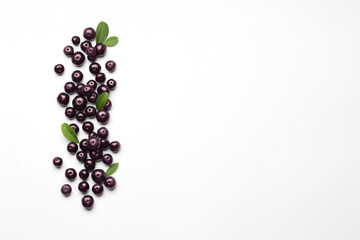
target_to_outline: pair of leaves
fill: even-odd
[[[74,143],[79,143],[79,141],[77,137],[77,135],[75,131],[71,126],[66,123],[64,123],[61,125],[61,129],[64,136],[70,141]]]
[[[104,43],[107,47],[111,47],[116,45],[118,42],[118,38],[115,36],[114,36],[107,38],[109,33],[109,28],[107,24],[108,23],[102,22],[99,23],[96,30],[96,43]]]
[[[96,107],[98,111],[102,109],[103,109],[103,108],[106,104],[108,100],[108,93],[106,92],[101,93],[97,98],[96,101]]]
[[[114,173],[117,169],[119,165],[119,163],[115,163],[111,165],[106,172],[106,176],[109,176]]]

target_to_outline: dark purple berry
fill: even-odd
[[[67,107],[65,110],[65,116],[70,119],[73,119],[74,118],[76,114],[76,110],[72,107]]]
[[[100,142],[101,142],[100,147],[101,150],[106,150],[110,147],[110,143],[108,139],[101,139]]]
[[[90,132],[88,136],[89,136],[89,140],[91,138],[96,138],[97,136],[98,135],[94,132]]]
[[[94,194],[98,196],[102,195],[104,189],[102,185],[97,183],[93,185],[92,190]]]
[[[104,139],[108,137],[109,133],[108,129],[105,127],[100,127],[97,132],[97,134],[99,137]]]
[[[94,203],[94,200],[92,196],[88,195],[87,195],[83,197],[81,201],[82,201],[82,203],[83,207],[87,209],[88,210],[89,210],[93,207]]]
[[[95,169],[95,165],[96,165],[95,161],[91,159],[87,159],[84,164],[84,166],[87,171],[91,171]]]
[[[106,69],[110,72],[113,72],[114,71],[116,67],[116,63],[114,61],[110,60],[108,61],[107,61],[105,65]]]
[[[64,184],[61,188],[61,192],[63,195],[67,197],[68,196],[71,194],[72,190],[71,186],[68,184]]]
[[[80,42],[80,38],[77,36],[73,36],[72,39],[72,43],[77,46]]]
[[[77,144],[72,142],[71,142],[67,145],[67,149],[69,153],[74,154],[77,152],[78,148]]]
[[[63,92],[62,92],[58,95],[57,100],[57,102],[62,106],[66,106],[69,102],[69,95]]]
[[[63,162],[62,158],[58,157],[55,157],[53,160],[53,162],[54,166],[59,167],[61,166]]]
[[[95,57],[96,55],[96,48],[91,46],[89,46],[86,50],[86,54],[90,57]]]
[[[117,84],[115,80],[113,79],[109,79],[106,84],[107,84],[107,85],[110,90],[114,90],[116,88],[116,84]]]
[[[92,122],[88,121],[87,121],[83,123],[82,127],[83,131],[87,132],[88,133],[92,132],[94,130],[94,126]],[[92,150],[91,148],[88,149]]]
[[[87,41],[83,41],[80,46],[83,52],[87,52],[86,51],[87,48],[92,46],[91,42],[86,40]]]
[[[68,82],[64,85],[64,89],[66,93],[70,94],[74,93],[76,89],[76,85],[72,82]]]
[[[80,169],[79,176],[80,178],[84,180],[85,180],[89,177],[89,173],[86,169],[82,169],[81,171]]]
[[[81,71],[77,70],[73,72],[71,76],[73,81],[77,83],[81,81],[83,79],[83,75]]]
[[[111,165],[113,162],[113,157],[109,154],[104,154],[102,158],[103,163],[107,165]]]
[[[91,175],[91,176],[94,182],[95,181],[96,183],[100,183],[104,181],[106,177],[106,175],[104,171],[100,169],[97,169],[93,171]]]
[[[87,56],[87,59],[91,62],[95,62],[97,58],[97,56]]]
[[[78,83],[76,86],[76,93],[79,95],[83,95],[83,88],[86,86],[82,83]]]
[[[93,80],[89,80],[87,83],[87,85],[92,87],[94,90],[95,91],[97,86],[97,82]]]
[[[92,160],[100,160],[103,154],[103,151],[99,149],[97,150],[90,151],[89,155]]]
[[[79,132],[79,128],[77,124],[73,123],[70,124],[70,125],[74,130],[77,134]]]
[[[89,151],[88,144],[88,139],[82,139],[79,144],[81,150],[85,152],[88,152]]]
[[[76,169],[71,168],[67,168],[69,169],[66,169],[65,174],[66,178],[68,178],[70,180],[74,180],[76,178],[77,174],[75,170]]]
[[[95,79],[97,82],[101,83],[105,81],[106,79],[106,75],[105,74],[100,72],[101,73],[97,73]]]
[[[101,57],[105,55],[107,47],[102,43],[98,43],[97,45],[96,43],[95,49],[96,47],[97,56],[100,56]]]
[[[117,152],[120,150],[121,146],[119,142],[118,141],[115,141],[111,142],[110,146],[110,150],[116,153]]]
[[[77,152],[76,157],[77,160],[81,162],[83,162],[87,159],[87,155],[86,152],[82,151],[78,151],[80,152]]]
[[[83,53],[79,52],[75,52],[72,57],[72,63],[77,66],[81,66],[84,62],[85,61],[85,57]]]
[[[95,91],[93,94],[92,92],[92,95],[88,97],[87,98],[90,103],[96,103],[96,102],[98,95]]]
[[[103,109],[101,110],[96,113],[96,117],[97,121],[103,124],[105,124],[109,121],[110,117],[110,116],[109,112]]]
[[[81,111],[85,109],[87,104],[87,100],[83,97],[81,96],[77,96],[73,99],[72,104],[73,106],[76,110]]]
[[[88,106],[85,110],[85,114],[88,118],[92,118],[95,117],[96,113],[96,108],[92,106]]]
[[[101,69],[101,68],[100,64],[99,64],[95,62],[94,62],[92,63],[91,63],[89,67],[89,71],[94,74],[99,73]]]
[[[104,108],[105,110],[109,111],[110,110],[112,106],[112,102],[109,100],[108,100],[105,105]]]
[[[85,85],[82,90],[82,92],[85,96],[89,97],[87,96],[91,96],[91,95],[94,91],[94,90],[91,86]]]
[[[89,184],[85,181],[81,181],[83,182],[80,182],[78,186],[78,190],[83,193],[86,193],[89,189]]]
[[[96,33],[94,29],[90,27],[89,27],[85,29],[84,28],[83,37],[88,40],[93,40],[95,37]]]
[[[99,139],[96,137],[91,137],[93,138],[89,138],[88,141],[88,147],[90,151],[97,150],[100,148],[100,144],[101,144]],[[91,158],[91,155],[90,156]]]
[[[72,56],[74,52],[74,48],[71,46],[66,46],[63,50],[64,54],[67,56]]]
[[[63,73],[65,69],[63,65],[61,64],[57,64],[56,66],[55,64],[54,71],[59,75],[63,74]]]
[[[115,178],[114,178],[111,176],[110,176],[106,178],[104,182],[104,184],[107,188],[112,190],[113,189],[114,189],[116,185],[116,181]]]
[[[102,85],[98,86],[97,91],[99,95],[104,92],[106,92],[110,93],[110,91],[108,87],[104,84],[100,84]]]
[[[78,112],[76,115],[76,117],[77,121],[82,122],[84,122],[86,118],[86,115],[82,112]]]

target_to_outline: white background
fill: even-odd
[[[360,239],[360,67],[360,2],[355,0],[322,1],[318,0],[288,1],[183,0],[179,1],[30,1],[0,0],[1,133],[0,239],[123,239],[128,240],[229,239],[315,239]],[[61,184],[68,183],[63,174],[67,167],[82,168],[75,158],[66,152],[66,139],[61,135],[60,126],[66,119],[55,99],[74,68],[61,51],[74,35],[81,35],[84,27],[95,27],[102,20],[109,24],[111,34],[120,38],[118,46],[108,49],[107,55],[100,63],[113,58],[119,68],[110,76],[118,81],[118,87],[110,96],[113,103],[109,127],[111,140],[120,140],[123,149],[114,156],[121,166],[114,175],[118,184],[115,191],[107,191],[100,197],[96,197],[93,211],[85,211],[80,203],[81,195],[77,189],[78,178],[72,185],[74,193],[67,199],[60,194]],[[67,69],[60,78],[52,71],[56,63],[63,63]],[[54,156],[61,156],[65,162],[60,171],[51,164]],[[93,77],[86,71],[86,80]]]

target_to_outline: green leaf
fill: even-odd
[[[64,136],[70,141],[74,143],[79,143],[79,141],[77,137],[77,135],[74,129],[66,123],[64,123],[61,125],[61,129]]]
[[[116,45],[118,42],[118,37],[114,36],[110,37],[103,43],[108,47],[111,47]]]
[[[101,93],[97,98],[96,101],[96,107],[98,111],[102,109],[103,109],[103,108],[106,104],[108,100],[108,93],[106,92]]]
[[[106,40],[108,36],[109,30],[107,23],[106,23],[102,21],[102,22],[99,23],[96,30],[96,43],[102,43]]]
[[[111,165],[106,172],[106,176],[109,176],[114,173],[117,169],[119,165],[119,163],[115,163]]]

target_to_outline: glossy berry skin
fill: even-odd
[[[97,58],[97,56],[87,56],[87,59],[91,62],[95,62]]]
[[[101,57],[105,55],[107,47],[102,43],[99,43],[95,45],[96,51],[97,52],[97,56]]]
[[[90,96],[91,96],[91,95],[94,91],[94,90],[91,86],[85,85],[82,90],[83,95],[88,96],[86,97]]]
[[[104,182],[104,184],[108,189],[112,189],[111,190],[115,188],[116,184],[116,182],[115,178],[114,178],[110,176],[106,178]]]
[[[65,82],[64,88],[65,92],[69,94],[70,94],[74,93],[76,89],[76,84],[75,86],[74,82],[67,82],[66,84]]]
[[[104,107],[105,110],[109,111],[110,110],[112,106],[112,102],[109,100],[108,100]]]
[[[62,64],[58,64],[56,65],[55,65],[54,69],[55,73],[57,73],[59,75],[63,74],[63,73],[65,69],[63,65]]]
[[[105,66],[106,68],[109,72],[113,72],[116,68],[116,63],[114,61],[110,60],[106,62]]]
[[[103,151],[99,149],[97,150],[90,151],[89,155],[92,160],[100,160],[102,158],[103,152]]]
[[[62,158],[58,157],[55,157],[53,160],[53,165],[57,167],[60,167],[61,166],[63,162]]]
[[[102,194],[104,190],[103,186],[100,184],[97,183],[93,185],[92,190],[93,193],[98,196],[102,195]]]
[[[66,56],[72,56],[74,52],[74,48],[71,46],[65,46],[65,49],[64,47],[63,51]]]
[[[77,70],[73,72],[71,76],[73,81],[77,83],[82,81],[83,77],[83,73],[81,71]]]
[[[73,36],[72,39],[72,43],[77,46],[77,44],[78,46],[80,42],[80,38],[77,36]]]
[[[110,147],[110,143],[108,139],[101,139],[100,142],[101,142],[100,147],[101,150],[106,150]]]
[[[80,178],[84,180],[85,180],[89,177],[89,173],[86,169],[82,169],[81,171],[80,169],[79,176]]]
[[[82,139],[79,144],[81,150],[85,152],[88,152],[89,151],[88,144],[88,139]]]
[[[112,142],[111,142],[110,146],[110,150],[116,153],[117,151],[118,153],[121,147],[120,143],[118,141],[114,141]]]
[[[67,107],[65,110],[65,116],[70,119],[73,119],[74,118],[76,114],[76,110],[72,107]]]
[[[65,173],[65,177],[69,179],[70,180],[74,180],[76,178],[77,174],[75,170],[76,169],[71,168],[67,168],[69,169],[66,169]]]
[[[88,121],[87,121],[83,123],[82,127],[83,131],[87,132],[88,133],[92,132],[94,130],[94,126],[92,122]],[[91,151],[91,148],[90,149]]]
[[[76,120],[80,122],[84,122],[86,118],[86,115],[82,112],[78,112],[76,115]]]
[[[92,63],[91,63],[89,67],[89,71],[94,74],[96,74],[100,72],[101,68],[100,64],[99,64],[95,62],[94,62]]]
[[[69,144],[68,142],[67,148],[68,152],[72,154],[75,154],[77,152],[78,148],[77,144],[72,142],[70,142]]]
[[[101,169],[97,169],[93,171],[91,175],[92,178],[94,182],[99,183],[103,182],[105,180],[106,176],[105,172]]]
[[[87,51],[85,51],[87,55],[91,57],[95,57],[97,53],[96,54],[96,49],[97,48],[90,46],[85,50]]]
[[[83,197],[81,201],[84,208],[88,210],[89,210],[93,207],[94,203],[94,200],[92,196],[88,195],[87,195]]]
[[[59,94],[57,98],[57,102],[62,106],[66,106],[69,102],[69,95],[63,92],[59,93]]]
[[[83,162],[87,159],[87,155],[86,152],[82,151],[78,151],[80,152],[77,152],[76,157],[78,161]]]
[[[70,125],[74,130],[77,134],[79,132],[79,128],[77,124],[73,123],[70,124]]]
[[[96,113],[96,108],[92,106],[88,106],[85,110],[85,114],[88,118],[92,118],[95,117]]]
[[[101,110],[96,113],[96,117],[97,121],[103,124],[109,123],[108,122],[110,118],[110,116],[109,112],[103,109]]]
[[[83,193],[86,193],[89,189],[89,184],[85,181],[83,181],[79,183],[78,186],[78,190]]]
[[[115,80],[113,79],[109,79],[106,84],[107,84],[107,86],[110,90],[114,90],[116,88],[116,84],[117,84]]]
[[[107,165],[111,165],[113,162],[113,157],[109,154],[104,154],[102,158],[103,163]]]
[[[106,92],[110,93],[110,91],[108,87],[104,84],[100,84],[102,85],[98,86],[97,91],[99,95],[104,92]]]
[[[89,140],[91,138],[96,138],[97,136],[98,135],[94,132],[90,132],[88,136],[89,136]]]
[[[101,73],[96,74],[95,80],[100,83],[104,82],[106,79],[106,75],[105,74],[100,72]]]
[[[73,99],[72,104],[73,106],[76,110],[81,111],[85,109],[87,104],[87,100],[83,97],[81,96],[77,96]]]
[[[87,159],[84,164],[84,166],[87,171],[91,171],[95,169],[95,165],[96,165],[95,161],[91,159]]]
[[[86,86],[82,83],[78,83],[76,86],[76,93],[79,95],[83,95],[83,88]]]
[[[81,66],[84,62],[85,61],[85,57],[83,53],[79,52],[75,52],[72,57],[72,63],[77,66]]]
[[[96,137],[91,137],[93,138],[89,138],[88,141],[88,147],[90,151],[92,151],[100,149],[100,144],[101,144],[99,139]]]
[[[94,29],[90,27],[89,27],[85,29],[84,28],[83,37],[88,40],[93,40],[95,37],[96,33]]]
[[[109,133],[109,130],[105,127],[100,127],[97,132],[97,134],[100,138],[104,139],[108,137]]]
[[[72,190],[71,186],[68,184],[64,184],[61,188],[61,192],[63,195],[67,197],[68,196],[71,194]]]
[[[87,98],[90,103],[96,103],[96,102],[98,95],[95,91],[91,96],[87,97]]]
[[[86,49],[92,46],[91,42],[89,41],[83,41],[80,46],[83,52],[86,52]]]
[[[97,86],[97,82],[94,80],[89,80],[87,83],[87,85],[93,88],[95,92]]]

